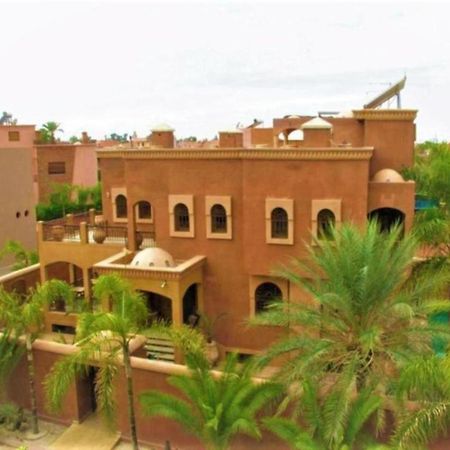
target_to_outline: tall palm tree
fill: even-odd
[[[61,408],[64,397],[76,377],[86,371],[89,365],[98,364],[99,368],[96,377],[96,392],[98,408],[104,415],[110,425],[114,423],[116,407],[114,392],[115,379],[119,372],[120,362],[122,363],[126,382],[128,405],[128,417],[133,448],[137,450],[138,446],[134,402],[134,396],[130,356],[130,341],[143,331],[147,315],[147,309],[142,297],[134,292],[129,284],[116,275],[105,275],[98,278],[94,288],[94,295],[100,300],[106,297],[111,303],[111,312],[84,313],[79,316],[75,340],[79,351],[58,361],[52,368],[45,382],[45,387],[49,408],[55,412]]]
[[[55,139],[55,133],[58,132],[64,132],[62,131],[64,130],[60,129],[60,124],[56,122],[52,121],[48,121],[42,125],[41,131],[41,135],[44,140],[53,144],[56,142]]]
[[[370,223],[363,231],[345,223],[340,230],[332,229],[332,240],[316,241],[316,246],[310,248],[308,262],[294,260],[291,266],[282,268],[279,272],[282,276],[308,293],[313,301],[312,305],[277,302],[267,311],[255,319],[255,323],[288,327],[290,335],[274,344],[261,359],[264,364],[276,357],[287,356],[288,360],[280,371],[281,378],[288,382],[302,380],[306,374],[315,374],[319,378],[339,377],[345,368],[356,360],[354,367],[360,390],[376,381],[378,385],[386,387],[402,365],[419,355],[432,355],[432,339],[438,337],[448,342],[450,331],[448,327],[431,324],[427,320],[429,315],[450,310],[450,302],[438,299],[442,285],[449,280],[445,272],[436,272],[432,278],[409,277],[416,245],[413,237],[409,236],[401,239],[402,230],[398,226],[389,233],[380,233],[377,223]]]
[[[15,293],[8,292],[0,287],[0,321],[4,326],[8,333],[12,333],[16,336],[24,335],[26,352],[29,390],[32,416],[32,430],[35,434],[39,433],[39,429],[35,385],[35,378],[34,359],[32,345],[43,325],[44,313],[44,306],[62,298],[65,299],[68,305],[72,305],[74,296],[71,287],[65,282],[58,280],[51,280],[39,286],[25,299]]]
[[[378,419],[378,426],[383,427],[384,417],[381,398],[373,393],[370,388],[363,389],[358,395],[354,395],[356,380],[353,370],[349,366],[337,384],[325,395],[321,395],[318,383],[311,380],[306,380],[302,383],[298,411],[294,410],[296,420],[277,416],[264,419],[264,423],[267,428],[287,443],[292,449],[301,450],[347,450],[360,449],[371,450],[388,448],[374,441],[366,429],[370,419]]]
[[[209,450],[226,450],[234,436],[241,433],[257,438],[262,437],[256,416],[272,400],[281,393],[281,386],[270,382],[256,383],[251,379],[255,367],[251,362],[240,366],[237,361],[237,355],[229,355],[226,359],[222,374],[217,376],[211,372],[209,363],[202,352],[193,351],[186,355],[186,362],[191,373],[184,375],[177,375],[169,377],[168,382],[180,391],[186,399],[182,399],[159,391],[148,391],[140,395],[140,399],[144,414],[151,416],[163,416],[178,422],[190,433],[196,436],[205,446]]]

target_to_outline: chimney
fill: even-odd
[[[87,132],[85,131],[82,132],[81,143],[84,144],[88,144],[90,140],[90,139]]]
[[[331,147],[332,128],[333,128],[332,124],[324,120],[320,117],[316,117],[304,123],[301,127],[304,136],[303,141],[303,147]]]
[[[219,131],[219,148],[244,148],[243,141],[243,131],[236,129],[235,130]]]
[[[175,146],[174,129],[166,124],[159,124],[151,129],[150,141],[151,145],[163,148],[174,148]]]

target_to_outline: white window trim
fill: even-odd
[[[270,198],[266,198],[265,203],[265,211],[266,233],[266,243],[270,244],[287,245],[294,245],[294,199]],[[283,208],[286,212],[288,216],[288,234],[287,238],[272,238],[272,231],[271,212],[276,208]]]
[[[205,203],[206,225],[206,237],[209,239],[232,239],[232,219],[231,196],[205,196]],[[211,208],[217,204],[223,206],[226,212],[227,222],[227,231],[223,233],[212,232]]]
[[[194,205],[194,200],[193,195],[169,195],[169,202],[170,233],[169,233],[171,237],[191,238],[195,237]],[[189,215],[189,231],[179,231],[175,230],[175,224],[174,207],[179,203],[185,204],[188,209]]]

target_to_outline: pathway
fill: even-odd
[[[73,423],[50,447],[51,450],[80,450],[84,449],[95,450],[109,450],[113,449],[120,439],[120,433],[108,429],[99,415],[94,413],[90,415],[87,419],[80,424]]]

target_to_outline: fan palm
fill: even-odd
[[[0,290],[0,321],[4,326],[7,333],[11,333],[15,336],[24,335],[26,347],[28,379],[32,417],[32,430],[35,434],[39,433],[36,394],[35,390],[34,359],[32,348],[33,343],[43,325],[44,313],[43,307],[61,298],[65,299],[68,305],[73,304],[73,292],[70,286],[65,282],[58,280],[51,280],[39,286],[25,299],[15,293],[6,292],[2,287]]]
[[[187,399],[183,399],[157,391],[149,391],[141,394],[140,399],[144,414],[151,416],[159,415],[177,421],[190,433],[194,435],[210,450],[223,450],[228,448],[232,439],[236,434],[243,433],[256,438],[260,438],[261,434],[256,417],[257,413],[272,400],[281,393],[281,387],[271,382],[255,383],[252,379],[254,366],[250,361],[240,367],[237,361],[237,356],[233,354],[227,356],[222,372],[219,376],[210,371],[210,365],[202,352],[191,352],[186,355],[186,361],[191,373],[184,375],[177,375],[169,377],[168,382],[180,391]]]
[[[289,359],[280,371],[280,377],[288,382],[304,379],[305,374],[314,374],[318,377],[328,377],[332,372],[336,377],[352,362],[356,360],[355,371],[360,389],[376,380],[380,386],[387,386],[390,379],[403,364],[418,355],[432,355],[432,339],[438,337],[448,343],[449,327],[428,323],[428,315],[450,310],[450,302],[437,299],[443,284],[449,280],[445,272],[436,272],[433,277],[409,277],[416,245],[413,237],[400,238],[402,231],[400,227],[396,227],[389,233],[380,233],[377,223],[369,223],[364,231],[345,223],[340,230],[332,229],[332,240],[316,241],[316,246],[309,249],[310,257],[309,263],[294,259],[292,266],[283,268],[278,272],[292,283],[296,284],[310,294],[314,305],[277,302],[267,311],[255,319],[254,323],[287,326],[291,335],[274,344],[261,359],[264,364],[284,354]]]
[[[106,275],[98,278],[94,288],[94,295],[100,300],[106,298],[111,305],[111,312],[84,313],[79,316],[75,340],[79,351],[58,361],[52,368],[45,382],[45,386],[48,403],[51,410],[57,411],[61,408],[64,397],[76,377],[86,371],[89,365],[93,363],[99,366],[96,378],[96,393],[99,410],[103,413],[109,424],[114,424],[116,405],[114,391],[115,379],[119,372],[120,362],[122,362],[126,380],[128,404],[128,414],[131,437],[134,449],[138,449],[130,355],[130,342],[139,333],[143,331],[147,314],[147,309],[141,296],[133,292],[129,284],[116,275]]]

